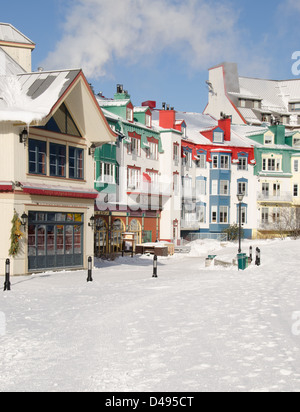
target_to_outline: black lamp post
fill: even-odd
[[[154,255],[153,264],[153,278],[157,278],[158,277],[157,272],[158,260],[157,255]]]
[[[5,266],[5,278],[4,291],[9,291],[11,290],[10,275],[10,259],[6,259]]]
[[[241,245],[242,235],[242,204],[245,194],[243,193],[238,193],[237,197],[239,202],[239,248],[238,253],[241,253],[242,249]]]

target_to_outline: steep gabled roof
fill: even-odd
[[[24,73],[14,76],[6,76],[0,77],[0,121],[18,121],[30,124],[34,121],[40,121],[48,115],[53,107],[82,70],[65,70],[63,71],[42,72],[30,73]]]
[[[11,24],[5,23],[0,23],[0,44],[4,42],[5,43],[13,43],[22,44],[30,46],[35,47],[35,43],[33,42],[27,37],[13,26]]]

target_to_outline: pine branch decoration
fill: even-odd
[[[22,224],[18,215],[16,211],[15,210],[14,215],[12,221],[11,238],[10,236],[11,242],[11,246],[9,252],[9,256],[10,256],[14,257],[18,255],[20,247],[20,242],[21,238],[25,235],[20,230]]]

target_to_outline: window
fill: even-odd
[[[276,197],[280,197],[281,188],[280,184],[273,184],[273,196]]]
[[[196,193],[197,197],[200,197],[202,195],[206,195],[206,180],[202,179],[197,179],[196,182]]]
[[[131,146],[129,146],[129,153],[130,153],[137,156],[141,156],[141,140],[137,138],[132,137],[131,140]]]
[[[293,145],[297,147],[300,147],[300,137],[294,137],[293,141]]]
[[[218,180],[212,180],[212,189],[211,194],[214,195],[218,195]]]
[[[273,208],[272,213],[272,217],[273,223],[280,223],[281,217],[281,215],[280,208],[276,207],[277,208]]]
[[[213,206],[211,210],[211,223],[217,223],[217,213],[218,211],[217,206]]]
[[[299,160],[294,160],[294,172],[299,172]]]
[[[246,100],[241,99],[240,102],[240,106],[241,108],[245,108],[246,106]]]
[[[201,206],[197,206],[197,218],[198,222],[202,223],[206,223],[206,206],[204,205],[199,205]]]
[[[151,188],[153,192],[157,192],[159,189],[159,176],[158,172],[154,171],[147,171],[147,174],[150,176],[151,180]]]
[[[52,143],[50,143],[50,176],[65,177],[66,177],[66,146]]]
[[[46,148],[47,146],[46,142],[29,139],[29,173],[37,174],[46,175],[46,162],[47,152]]]
[[[264,158],[263,161],[263,171],[276,172],[280,172],[282,169],[282,160],[279,158]]]
[[[204,169],[206,168],[206,155],[204,154],[200,154],[202,155],[198,155],[199,159],[197,165],[199,168]]]
[[[69,147],[69,178],[74,179],[84,179],[84,167],[83,169],[84,160],[83,162],[84,156],[84,150],[79,148],[71,147]]]
[[[299,195],[299,186],[298,184],[294,184],[293,189],[293,195],[294,197],[298,197]]]
[[[51,130],[53,131],[78,137],[82,136],[81,135],[72,117],[65,104],[63,103],[53,116],[45,127],[46,130]]]
[[[291,104],[291,111],[300,111],[300,102],[298,103]]]
[[[216,143],[224,143],[224,132],[220,131],[215,131],[213,134],[213,142]]]
[[[255,108],[253,109],[259,109],[260,107],[260,101],[254,101],[253,107]]]
[[[139,189],[141,185],[141,170],[139,169],[132,168],[128,168],[128,188],[131,189]]]
[[[184,152],[184,156],[185,156],[183,159],[183,166],[185,166],[189,168],[191,168],[193,164],[192,162],[193,158],[192,156],[192,152],[186,152],[188,151]]]
[[[218,156],[216,155],[215,154],[212,158],[212,165],[213,169],[217,169],[218,167]]]
[[[132,106],[131,108],[130,106],[126,108],[126,119],[131,122],[133,122],[133,111]]]
[[[101,163],[101,182],[104,183],[113,184],[116,182],[115,175],[115,165],[110,163],[103,163],[105,162]]]
[[[246,224],[247,222],[247,208],[246,206],[242,206],[241,209],[241,224]],[[239,207],[241,206],[238,206],[237,213],[237,221],[239,224],[239,214],[240,212]]]
[[[269,220],[269,209],[267,208],[262,208],[261,219],[262,223],[264,224],[268,224]]]
[[[230,168],[230,164],[229,161],[230,157],[229,156],[221,155],[220,159],[221,161],[220,160],[221,165],[221,169],[228,169]]]
[[[274,135],[272,134],[266,134],[264,137],[264,144],[267,145],[273,145],[274,143]]]
[[[175,173],[173,176],[173,182],[174,194],[177,195],[179,194],[179,174]]]
[[[145,117],[145,122],[147,127],[151,128],[152,126],[152,116],[148,114],[146,114]]]
[[[239,157],[238,170],[243,170],[243,171],[247,170],[248,163],[248,159],[245,157]]]
[[[228,223],[228,207],[224,206],[220,206],[220,223]]]
[[[229,195],[229,181],[220,181],[220,195]]]
[[[282,116],[282,123],[283,125],[287,125],[290,124],[290,117],[288,116]]]
[[[154,160],[158,160],[158,143],[154,142],[149,142],[149,148],[147,156],[147,158]]]
[[[269,183],[262,183],[262,193],[264,197],[268,198],[269,196]]]
[[[247,183],[245,182],[238,182],[238,193],[242,193],[246,195],[247,195]]]
[[[176,164],[180,163],[179,162],[179,146],[178,144],[174,144],[173,147],[173,159]]]

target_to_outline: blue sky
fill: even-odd
[[[83,68],[85,75],[93,85],[96,92],[102,91],[106,97],[113,97],[117,83],[124,84],[124,88],[128,90],[135,106],[146,100],[156,100],[159,108],[164,100],[178,110],[202,112],[206,104],[208,91],[205,82],[208,78],[208,68],[226,60],[238,62],[240,75],[276,79],[294,78],[291,69],[293,62],[291,58],[294,51],[300,50],[300,0],[229,0],[152,0],[148,2],[144,0],[43,0],[15,0],[2,4],[0,21],[12,24],[37,44],[33,56],[33,70],[42,65],[46,69]]]

